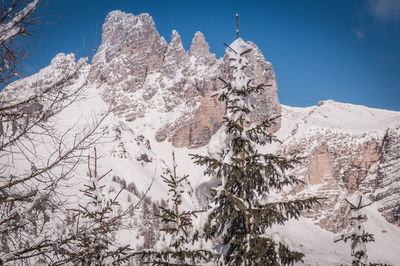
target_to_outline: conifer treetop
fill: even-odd
[[[345,199],[350,205],[351,208],[357,210],[361,209],[372,204],[373,202],[365,195],[358,191],[357,191],[352,195],[350,196]]]

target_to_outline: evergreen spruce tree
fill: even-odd
[[[246,56],[252,49],[240,37],[227,48],[233,75],[231,82],[221,79],[225,86],[215,94],[219,100],[226,102],[226,112],[223,123],[227,137],[228,147],[220,151],[220,158],[213,158],[209,156],[191,155],[196,164],[206,166],[205,174],[215,176],[221,180],[222,185],[216,188],[205,230],[208,238],[222,237],[223,259],[226,265],[276,265],[289,264],[302,260],[304,254],[300,252],[291,250],[290,245],[277,234],[270,235],[266,230],[275,224],[283,224],[291,218],[298,218],[302,210],[311,208],[313,204],[319,202],[317,198],[298,199],[285,201],[273,200],[269,195],[272,190],[280,190],[283,186],[297,184],[302,182],[294,176],[286,173],[289,169],[293,169],[295,164],[299,163],[299,158],[295,157],[289,159],[273,154],[262,154],[258,152],[257,145],[263,146],[269,143],[278,141],[274,135],[268,132],[269,127],[274,123],[274,118],[266,119],[260,123],[252,124],[249,117],[254,107],[255,97],[269,86],[262,84],[253,86],[252,81],[244,73],[248,64]]]
[[[199,236],[198,232],[194,232],[193,227],[192,220],[199,211],[181,211],[182,197],[185,192],[183,182],[187,180],[188,176],[178,177],[176,173],[177,166],[175,161],[175,157],[173,152],[173,172],[168,177],[162,176],[164,182],[168,185],[170,196],[169,206],[166,207],[160,206],[161,213],[160,218],[165,227],[160,230],[166,233],[164,236],[169,245],[164,247],[160,250],[146,250],[141,253],[142,258],[148,259],[146,263],[153,265],[198,265],[207,261],[212,255],[211,251],[198,248],[196,245]]]
[[[357,266],[367,265],[368,259],[366,245],[369,242],[375,242],[373,234],[366,232],[363,224],[367,219],[366,215],[361,211],[361,209],[372,204],[373,203],[369,199],[358,192],[355,192],[352,196],[346,199],[351,213],[350,220],[350,230],[346,233],[342,234],[335,238],[334,243],[342,240],[346,242],[351,239],[351,247],[352,265]],[[372,265],[379,265],[377,264],[369,264]]]

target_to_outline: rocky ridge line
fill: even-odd
[[[152,125],[156,131],[156,141],[169,140],[175,147],[197,147],[206,145],[213,134],[220,128],[225,107],[224,103],[218,102],[209,96],[223,85],[218,77],[229,78],[231,74],[227,57],[216,59],[214,54],[210,53],[208,45],[203,34],[199,32],[195,34],[189,52],[184,50],[178,32],[174,30],[169,44],[158,34],[153,19],[147,14],[134,15],[118,11],[113,11],[108,14],[102,29],[102,43],[93,59],[90,76],[92,81],[101,91],[104,99],[110,106],[115,108],[116,113],[124,117],[126,121],[134,121],[156,113],[159,117],[159,121],[152,121]],[[261,52],[255,44],[248,42],[253,48],[253,52],[248,55],[252,68],[248,69],[248,75],[254,79],[255,84],[263,83],[273,85],[258,99],[257,106],[260,111],[252,118],[259,121],[267,116],[280,116],[280,106],[277,94],[277,85],[274,72],[271,63],[267,62]],[[277,121],[274,130],[278,129],[281,121]]]

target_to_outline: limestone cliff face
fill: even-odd
[[[300,142],[288,144],[285,153],[293,153],[293,149],[302,154],[307,155],[303,162],[302,166],[298,170],[305,178],[307,185],[297,189],[301,195],[304,189],[304,194],[311,187],[317,188],[315,192],[317,195],[327,198],[321,202],[321,207],[315,208],[313,212],[304,215],[315,218],[317,223],[323,228],[336,232],[346,227],[349,221],[345,213],[348,205],[344,198],[358,190],[363,190],[361,185],[370,172],[372,166],[378,162],[381,156],[379,148],[380,140],[373,138],[357,136],[352,136],[336,132],[326,131],[322,131]],[[356,143],[361,139],[362,143]]]
[[[163,65],[163,59],[167,48],[167,44],[164,39],[159,36],[152,18],[149,14],[143,14],[136,16],[119,11],[114,11],[109,13],[102,28],[102,43],[93,59],[91,74],[92,80],[100,84],[106,83],[111,86],[120,85],[123,92],[133,92],[141,88],[145,80],[147,74],[161,69]]]
[[[195,58],[195,63],[207,65],[212,65],[216,63],[216,60],[215,55],[210,53],[209,46],[205,39],[204,35],[200,32],[196,32],[191,44],[189,54],[190,56]]]
[[[171,78],[175,77],[178,71],[183,71],[189,63],[189,55],[184,49],[181,42],[181,38],[178,32],[174,30],[171,37],[171,43],[169,44],[165,53],[164,60],[163,69],[162,73],[167,76]]]
[[[377,174],[375,179],[373,179],[375,184],[374,191],[375,199],[379,204],[379,210],[388,221],[400,226],[400,126],[388,129],[385,134],[382,142],[380,162],[377,168]]]
[[[307,216],[313,218],[316,224],[330,231],[337,232],[347,227],[349,220],[347,209],[348,205],[345,201],[345,197],[351,195],[357,190],[367,194],[377,204],[378,209],[389,222],[400,225],[400,142],[399,127],[394,125],[400,125],[400,114],[395,112],[386,115],[375,110],[368,114],[365,108],[365,114],[360,115],[359,119],[364,119],[363,123],[371,125],[369,129],[361,130],[351,129],[346,123],[342,123],[340,115],[335,118],[335,112],[350,116],[356,113],[359,107],[354,105],[349,108],[344,104],[333,102],[328,102],[312,109],[299,120],[284,140],[279,152],[287,156],[293,154],[299,154],[305,158],[302,164],[295,169],[296,175],[302,177],[306,184],[295,188],[295,192],[300,196],[318,195],[327,198],[321,201],[321,206],[317,207],[312,211],[303,214]],[[386,125],[382,125],[372,119],[393,120],[392,126],[386,129]],[[292,110],[285,109],[283,119],[290,119]],[[283,120],[283,124],[289,123]]]
[[[224,103],[215,101],[210,95],[216,90],[222,88],[222,83],[217,77],[229,78],[231,74],[228,61],[226,57],[217,60],[211,52],[203,34],[198,31],[194,37],[189,52],[185,51],[182,45],[180,36],[177,31],[172,32],[171,41],[168,45],[155,29],[155,25],[150,15],[146,14],[135,15],[113,10],[107,17],[102,29],[102,43],[93,59],[90,74],[90,79],[101,91],[104,99],[115,111],[127,121],[133,122],[141,118],[153,117],[156,112],[160,120],[148,122],[156,132],[155,137],[157,141],[171,141],[175,147],[198,147],[207,144],[213,134],[220,128],[225,109]],[[249,55],[250,67],[247,74],[254,79],[255,84],[263,83],[273,85],[258,100],[257,105],[260,111],[254,114],[253,120],[258,121],[268,116],[272,117],[280,115],[280,106],[277,94],[277,84],[271,63],[267,62],[261,52],[255,44],[248,42],[254,49]],[[280,119],[272,130],[276,131],[280,126]]]

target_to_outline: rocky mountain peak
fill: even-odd
[[[204,35],[200,32],[198,32],[200,31],[196,32],[191,44],[189,55],[194,57],[199,60],[203,62],[215,61],[215,55],[212,55],[210,52],[209,46],[205,39]]]
[[[137,39],[138,35],[150,32],[157,32],[155,28],[155,24],[152,18],[149,14],[145,13],[136,16],[132,14],[126,13],[119,10],[109,12],[102,27],[102,43],[103,47],[106,44],[110,46],[120,46],[134,41]]]
[[[188,55],[186,51],[184,50],[179,33],[175,30],[173,30],[172,33],[171,37],[171,41],[167,48],[164,59],[163,71],[167,76],[172,77],[176,75],[178,69],[182,69],[183,68],[188,67]]]
[[[102,43],[93,59],[90,76],[93,82],[101,84],[108,83],[106,84],[113,86],[120,84],[123,90],[133,92],[140,88],[143,84],[146,73],[162,69],[164,55],[167,45],[164,39],[161,38],[155,27],[154,21],[150,15],[146,13],[138,15],[128,14],[121,11],[114,11],[109,13],[102,28]]]
[[[187,53],[183,47],[179,33],[175,30],[173,30],[171,34],[171,41],[168,45],[165,55],[166,59],[165,57],[164,61],[168,61],[168,59],[172,57],[175,60],[182,59],[183,57],[187,57]]]
[[[171,41],[168,45],[157,31],[152,17],[148,14],[133,15],[118,11],[112,11],[107,17],[103,26],[102,43],[93,59],[90,69],[90,79],[101,91],[104,101],[114,108],[116,114],[123,116],[128,121],[134,121],[156,112],[164,117],[164,121],[159,121],[152,125],[156,132],[155,140],[162,141],[167,140],[179,147],[198,147],[207,144],[213,134],[220,128],[225,110],[224,103],[216,101],[209,96],[223,86],[217,77],[229,78],[232,70],[226,57],[217,60],[210,50],[203,34],[199,32],[195,33],[189,53],[183,48],[180,35],[176,30],[172,31]],[[277,86],[272,65],[259,55],[258,47],[249,56],[249,63],[255,65],[248,69],[248,75],[257,82],[274,85],[266,93],[258,97],[256,105],[261,111],[254,115],[253,121],[260,121],[267,116],[280,116],[280,108],[277,92]],[[274,131],[280,127],[279,120]]]
[[[232,53],[238,53],[240,54],[252,48],[241,38],[238,38],[229,45],[230,48],[226,48],[226,52],[229,53],[233,52],[230,50],[232,49],[235,51]]]
[[[180,35],[176,30],[172,30],[171,37],[171,41],[169,45],[170,46],[177,47],[181,47],[183,48]]]
[[[251,79],[253,85],[262,84],[268,85],[271,87],[266,87],[261,96],[257,100],[255,111],[251,113],[251,119],[254,121],[261,121],[268,117],[274,117],[281,113],[281,108],[277,94],[278,88],[274,70],[270,62],[266,61],[262,53],[256,45],[250,41],[245,42],[242,38],[239,38],[230,44],[230,47],[236,51],[232,53],[231,49],[227,48],[223,59],[224,73],[228,74],[223,77],[229,80],[232,79],[232,72],[230,65],[229,54],[237,52],[242,53],[250,49],[252,50],[244,55],[248,61],[248,66],[245,70],[245,75]],[[281,123],[280,118],[275,120],[276,124],[271,127],[271,132],[277,131],[280,127]]]

